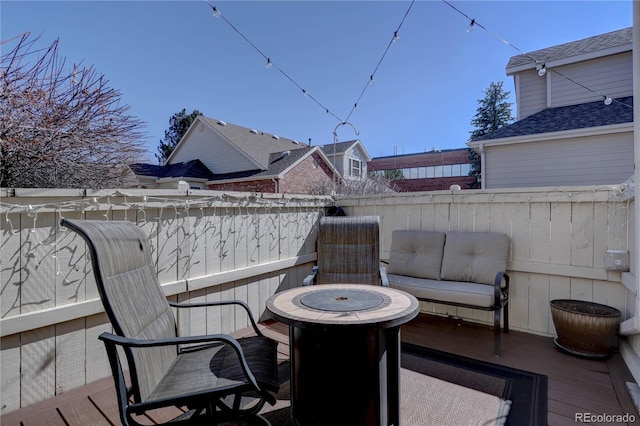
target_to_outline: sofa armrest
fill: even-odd
[[[380,269],[380,273],[381,285],[384,287],[389,287],[389,281],[385,267],[381,266]]]
[[[318,272],[318,266],[314,266],[312,269],[311,274],[308,275],[303,281],[303,286],[307,286],[313,283],[314,282]]]
[[[504,272],[498,272],[496,275],[494,285],[494,302],[495,306],[504,306],[508,302],[509,294],[509,275]],[[502,282],[504,281],[505,285],[503,287]]]

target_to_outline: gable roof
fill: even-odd
[[[368,162],[371,158],[359,139],[341,142],[335,143],[335,155],[343,155],[349,150],[357,146],[359,147],[361,152],[365,155]],[[321,147],[323,153],[327,156],[334,156],[334,143],[328,144],[319,146]]]
[[[210,127],[224,137],[227,141],[253,160],[261,169],[266,170],[269,168],[269,158],[271,153],[289,150],[293,151],[302,148],[307,147],[307,145],[291,139],[225,122],[224,121],[205,117],[198,117]]]
[[[567,43],[511,57],[506,67],[508,74],[536,66],[536,61],[540,63],[549,65],[550,62],[559,61],[609,50],[631,50],[632,40],[632,27],[623,29]]]
[[[612,104],[607,106],[601,101],[551,108],[547,108],[537,113],[471,141],[471,143],[482,141],[514,137],[570,130],[596,127],[633,122],[633,97],[629,96],[616,99]]]
[[[338,176],[340,176],[331,163],[317,146],[305,146],[295,150],[289,150],[271,153],[269,155],[268,168],[264,170],[256,170],[214,175],[212,181],[236,179],[265,179],[275,177],[281,177],[289,171],[293,167],[301,161],[315,152],[319,153],[323,160],[332,171]]]
[[[200,160],[196,159],[185,163],[179,163],[161,166],[157,165],[138,163],[128,165],[136,176],[146,176],[160,178],[180,178],[178,177],[190,178],[211,179],[214,175]]]

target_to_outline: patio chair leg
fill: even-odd
[[[500,335],[501,331],[500,322],[501,311],[502,310],[498,309],[494,311],[494,356],[499,357],[500,355]]]

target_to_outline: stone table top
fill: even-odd
[[[267,300],[267,309],[274,318],[286,324],[298,327],[309,328],[329,328],[349,326],[357,326],[381,328],[388,328],[400,325],[414,318],[419,313],[419,303],[415,297],[403,291],[380,286],[353,284],[324,284],[298,287],[277,293]]]

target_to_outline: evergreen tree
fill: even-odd
[[[498,82],[492,82],[484,92],[484,98],[478,100],[478,107],[471,123],[475,128],[471,133],[470,140],[475,140],[483,136],[499,129],[507,125],[513,120],[511,110],[512,103],[505,102],[511,92],[503,90],[503,81]],[[481,172],[480,156],[475,151],[470,150],[469,156],[472,166],[469,175],[476,177],[476,181],[471,185],[471,188],[479,188]]]
[[[197,110],[193,110],[193,112],[189,114],[186,113],[186,109],[183,108],[180,112],[175,113],[169,120],[170,126],[168,130],[165,130],[164,139],[159,141],[159,146],[157,147],[158,153],[155,155],[160,164],[165,164],[165,163],[173,151],[176,146],[187,131],[195,119],[203,114]]]

